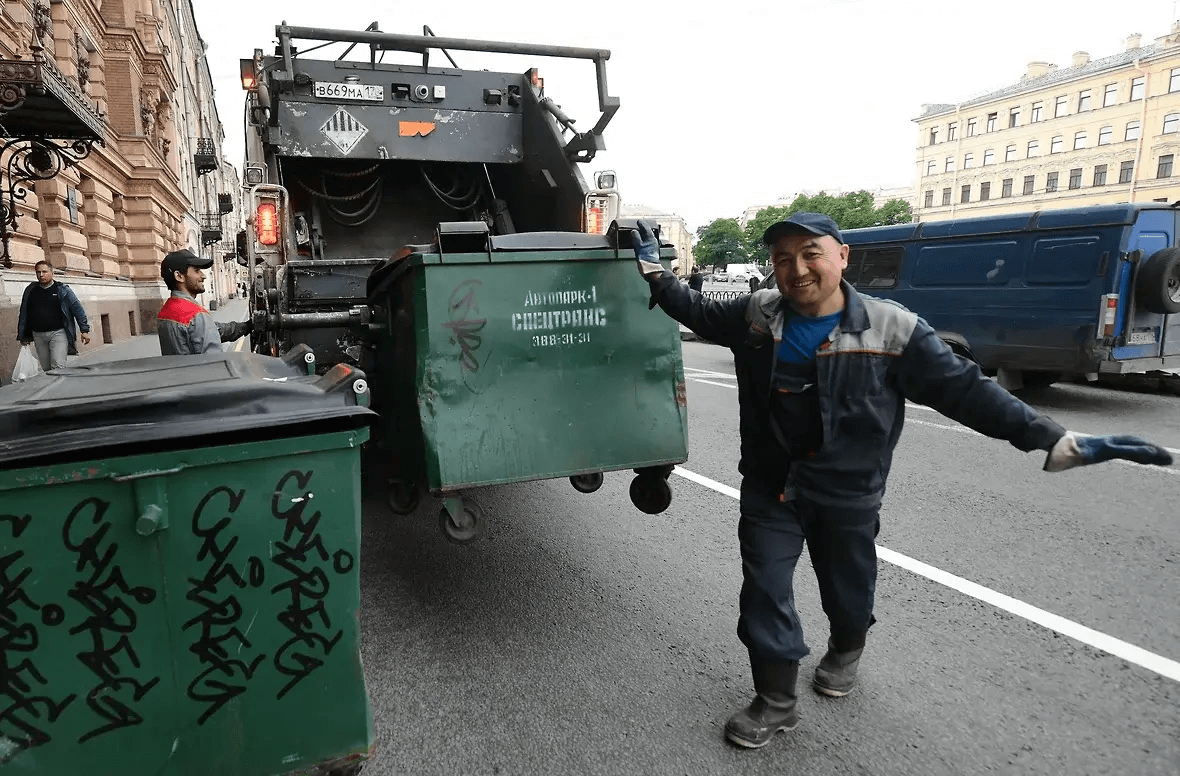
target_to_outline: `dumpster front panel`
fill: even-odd
[[[265,776],[363,760],[373,743],[372,721],[359,656],[359,447],[368,432],[355,431],[0,474],[0,643],[4,679],[0,701],[0,760],[6,772],[48,774],[92,773]]]
[[[414,301],[418,363],[418,409],[425,447],[428,484],[436,490],[681,462],[687,458],[687,414],[678,325],[661,311],[649,309],[649,286],[637,275],[632,256],[617,257],[613,251],[584,251],[574,260],[568,252],[447,255],[438,263],[423,262],[416,272]]]

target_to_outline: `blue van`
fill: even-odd
[[[1046,385],[1064,377],[1180,368],[1180,250],[1177,246],[1180,210],[1169,206],[1119,204],[848,230],[842,233],[851,250],[845,278],[864,294],[894,300],[923,317],[958,354],[974,360],[1009,389]]]

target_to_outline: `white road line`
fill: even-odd
[[[688,378],[697,382],[722,387],[731,388],[735,388],[737,386],[723,383],[715,382],[708,380],[696,378]]]
[[[899,553],[877,544],[876,549],[880,559],[1026,620],[1171,679],[1180,683],[1180,663],[1082,625]],[[673,473],[731,498],[739,499],[741,491],[678,466],[674,468]]]

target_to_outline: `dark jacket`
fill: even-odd
[[[79,327],[83,333],[89,333],[90,329],[84,309],[76,295],[68,285],[55,281],[60,289],[59,298],[64,326],[71,349],[76,347],[77,331]],[[18,317],[18,341],[33,341],[33,335],[29,324],[28,307],[28,302],[31,291],[40,283],[34,282],[28,285],[23,293],[21,305]]]
[[[792,313],[776,288],[724,301],[712,301],[687,288],[667,272],[650,283],[654,301],[668,314],[704,338],[730,348],[734,352],[740,413],[741,459],[738,471],[778,489],[791,485],[802,495],[820,503],[861,508],[877,506],[883,496],[894,450],[903,427],[905,399],[925,405],[987,436],[1006,440],[1021,450],[1050,449],[1065,432],[1061,426],[1041,415],[982,374],[977,364],[956,356],[921,317],[894,303],[862,295],[844,281],[846,303],[840,322],[817,351],[816,362],[824,443],[813,457],[793,461],[776,438],[770,422],[771,378],[784,323]]]

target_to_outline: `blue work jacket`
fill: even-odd
[[[68,285],[55,281],[60,288],[59,297],[63,321],[69,344],[76,347],[77,332],[79,326],[82,332],[89,333],[90,327],[84,309],[76,295]],[[33,341],[32,331],[29,327],[28,310],[28,300],[32,290],[40,283],[34,282],[28,285],[23,293],[21,305],[18,315],[18,341]]]
[[[734,354],[740,415],[741,457],[738,471],[769,486],[801,495],[818,503],[853,508],[874,508],[881,503],[895,447],[903,426],[906,400],[927,406],[989,437],[1006,440],[1022,451],[1049,450],[1066,431],[1054,421],[1043,416],[982,374],[977,364],[954,354],[923,319],[898,304],[859,294],[849,283],[841,281],[846,301],[840,320],[816,351],[817,386],[823,433],[822,447],[806,457],[793,461],[771,427],[771,379],[784,324],[793,313],[777,288],[723,301],[710,300],[681,283],[668,271],[650,282],[653,303],[705,339],[729,347]],[[792,429],[778,429],[785,436]]]

